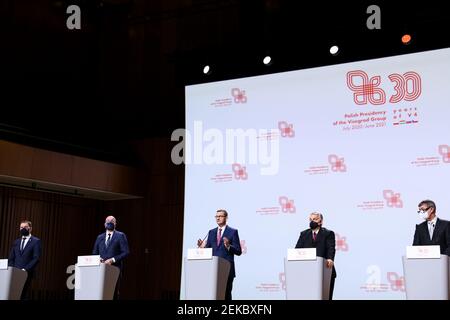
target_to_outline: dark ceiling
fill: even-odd
[[[105,0],[3,0],[0,5],[0,57],[1,97],[0,138],[59,151],[112,161],[132,163],[134,159],[129,142],[150,137],[169,137],[173,129],[184,126],[184,86],[187,84],[311,67],[449,46],[449,37],[443,34],[449,20],[441,2],[428,1],[423,3],[402,1],[388,4],[380,1],[336,1],[328,4],[317,1],[306,2],[295,0]],[[67,30],[66,25],[66,7],[77,3],[81,9],[82,30]],[[371,3],[381,7],[381,30],[368,30],[366,26],[367,8]],[[402,45],[399,40],[403,31],[413,34],[413,42],[408,46]],[[328,54],[328,46],[337,42],[343,49],[336,58]],[[268,52],[275,58],[271,68],[261,65],[261,58]],[[214,67],[214,72],[208,77],[201,74],[202,65],[206,61]]]

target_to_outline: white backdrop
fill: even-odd
[[[314,210],[324,214],[324,226],[336,232],[337,243],[335,299],[405,299],[402,259],[407,245],[411,245],[416,223],[421,222],[416,212],[419,201],[429,198],[436,202],[438,217],[450,219],[450,204],[446,183],[450,178],[450,48],[413,54],[191,86],[186,87],[186,128],[189,133],[187,142],[183,250],[185,256],[188,248],[195,247],[197,239],[205,236],[208,230],[216,226],[214,217],[216,209],[225,208],[229,213],[229,225],[238,229],[244,253],[235,259],[237,277],[234,282],[233,299],[285,299],[283,261],[287,249],[295,246],[300,232],[308,227],[308,214]],[[258,149],[270,144],[273,151],[269,162],[248,163],[249,159],[226,159],[227,149],[226,129],[240,129],[257,132]],[[250,151],[252,140],[248,139],[245,151]],[[259,129],[276,129],[268,135]],[[181,299],[185,295],[182,278]],[[272,175],[260,169],[269,167]]]

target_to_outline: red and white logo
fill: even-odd
[[[240,243],[242,254],[246,254],[247,252],[246,240],[240,240]]]
[[[237,180],[247,180],[248,178],[248,174],[246,171],[246,167],[241,165],[237,163],[234,163],[232,166],[232,170],[234,174],[234,178]]]
[[[348,245],[346,239],[346,237],[342,237],[338,234],[336,232],[336,250],[344,251],[348,251]]]
[[[386,201],[387,206],[393,208],[391,207],[397,208],[401,208],[403,207],[403,203],[401,199],[400,198],[400,193],[395,193],[394,191],[390,190],[384,190],[383,192],[383,196]]]
[[[380,105],[384,104],[386,100],[386,96],[384,90],[378,87],[381,83],[381,77],[377,76],[371,77],[369,80],[368,74],[361,70],[355,70],[347,73],[347,84],[348,88],[354,92],[353,97],[354,102],[358,105],[366,105],[368,101],[374,105]],[[354,80],[356,77],[356,81]]]
[[[281,206],[281,211],[284,213],[294,213],[296,212],[296,208],[294,204],[294,200],[290,200],[285,196],[280,196],[279,199],[279,203]]]
[[[396,291],[405,291],[405,282],[404,277],[399,276],[396,272],[387,272],[387,279],[390,284],[390,286],[391,290]]]
[[[281,136],[291,138],[295,136],[295,131],[293,127],[293,124],[290,124],[285,121],[279,121],[278,123],[278,127],[280,131]]]
[[[247,101],[247,97],[245,91],[238,88],[233,88],[231,91],[231,93],[234,98],[234,102],[237,103],[246,103]]]
[[[438,149],[439,151],[439,153],[442,157],[442,161],[445,163],[450,163],[450,146],[446,145],[439,145]]]
[[[333,154],[328,156],[328,161],[331,166],[331,170],[334,172],[346,172],[346,166],[344,162],[344,158],[340,158],[336,155]]]

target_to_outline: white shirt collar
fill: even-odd
[[[22,239],[24,239],[24,237],[27,241],[28,240],[31,238],[31,233],[27,236],[22,236],[21,240]]]
[[[436,216],[432,219],[434,220],[428,221],[428,224],[433,224],[431,225],[435,226],[437,221],[437,216]]]
[[[223,234],[227,226],[228,225],[225,225],[221,227],[218,226],[218,231],[216,232],[219,232],[219,229],[222,229],[221,233]]]

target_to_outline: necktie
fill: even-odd
[[[110,242],[111,234],[108,234],[108,238],[105,245],[106,247],[107,249],[108,247]]]
[[[23,237],[22,240],[20,251],[23,252],[24,248],[25,240],[26,242],[26,237]]]
[[[313,232],[313,241],[316,241],[316,232]]]
[[[221,237],[221,233],[222,229],[220,228],[219,228],[217,236],[217,246],[219,246]]]

